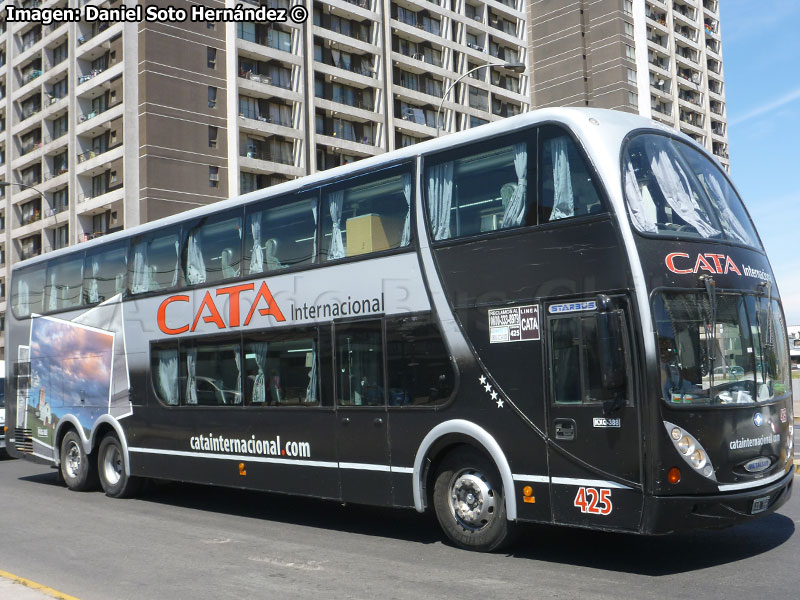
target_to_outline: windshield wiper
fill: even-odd
[[[709,275],[701,275],[700,280],[704,283],[710,306],[710,323],[706,323],[706,335],[707,357],[710,382],[709,392],[713,395],[714,381],[714,364],[715,360],[714,349],[716,341],[716,321],[717,313],[716,284],[714,279]]]

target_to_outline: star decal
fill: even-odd
[[[496,401],[498,397],[498,396],[497,392],[493,390],[491,393],[491,397],[493,401]]]
[[[503,400],[498,398],[496,401],[498,409],[499,408],[503,408],[504,404],[504,402]]]
[[[481,384],[482,385],[486,384],[486,380],[485,376],[481,375],[481,376],[479,379],[479,380]]]
[[[490,392],[491,390],[492,389],[490,384],[488,383],[487,382],[484,386],[484,390],[487,392]]]

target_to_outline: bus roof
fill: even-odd
[[[635,114],[606,109],[569,107],[539,109],[496,121],[460,132],[432,139],[389,152],[359,160],[351,164],[340,166],[235,197],[219,201],[123,230],[98,238],[43,254],[14,264],[12,271],[77,251],[87,250],[98,245],[103,245],[173,224],[223,211],[228,209],[317,186],[330,180],[337,179],[421,155],[431,154],[444,149],[488,137],[505,134],[538,123],[553,122],[565,124],[578,134],[583,133],[598,123],[604,124],[603,136],[609,138],[607,142],[619,144],[628,132],[641,128],[660,129],[672,134],[678,134],[676,130],[652,120]],[[695,141],[683,134],[679,135],[694,145],[700,147]],[[613,130],[617,136],[610,135]]]

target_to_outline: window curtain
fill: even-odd
[[[255,378],[253,388],[253,396],[252,403],[257,403],[264,404],[266,401],[266,381],[264,368],[266,364],[268,345],[266,342],[256,342],[252,346],[258,371]]]
[[[196,405],[198,402],[196,390],[196,373],[197,349],[192,347],[187,349],[186,359],[187,359],[186,401],[187,404]]]
[[[345,251],[340,223],[341,219],[344,193],[344,189],[328,193],[329,210],[332,221],[332,237],[330,247],[328,253],[328,261],[345,257]]]
[[[404,196],[408,207],[404,222],[403,231],[400,245],[403,247],[408,246],[411,240],[411,192],[411,178],[410,174],[404,174],[402,177]]]
[[[311,354],[312,362],[308,377],[309,375],[309,381],[306,393],[305,402],[309,403],[313,403],[317,401],[317,379],[318,375],[317,358],[317,345],[315,340],[312,340],[312,349]]]
[[[550,221],[574,216],[574,201],[568,153],[568,142],[566,137],[561,136],[553,139],[549,143],[553,166],[554,204],[550,217]]]
[[[645,232],[656,232],[657,228],[655,222],[649,217],[643,196],[636,177],[633,166],[632,161],[627,161],[625,176],[625,189],[628,207],[632,219],[638,230]]]
[[[259,212],[258,216],[253,218],[251,222],[251,229],[253,240],[253,245],[249,269],[249,273],[262,273],[264,263],[261,234],[261,229],[260,214]]]
[[[719,234],[699,211],[698,207],[691,197],[691,189],[687,175],[677,160],[672,160],[665,150],[661,149],[651,155],[651,168],[666,200],[669,205],[686,223],[695,228],[700,235],[707,238]]]
[[[242,373],[241,354],[241,350],[238,344],[234,346],[234,354],[235,362],[237,370],[236,391],[236,396],[234,400],[234,404],[242,404]]]
[[[451,237],[450,226],[450,214],[453,192],[453,176],[454,166],[453,162],[448,162],[428,168],[428,204],[429,217],[434,240],[447,239]]]
[[[310,203],[315,226],[312,244],[312,262],[316,260],[317,248],[317,231],[318,223],[317,204],[316,200],[312,200]]]
[[[162,399],[169,405],[178,405],[178,353],[177,349],[169,349],[159,351],[159,360],[157,374],[157,381]]]
[[[30,305],[30,288],[28,282],[24,279],[19,280],[18,293],[18,305],[23,308],[22,312],[26,315],[30,315],[32,311]]]
[[[331,49],[331,54],[334,66],[339,67],[340,60],[341,54],[339,50]]]
[[[180,269],[180,241],[176,238],[174,245],[176,257],[176,262],[173,274],[171,285],[173,288],[177,286]],[[205,273],[205,268],[202,272]],[[154,284],[154,288],[156,287]]]
[[[47,302],[47,309],[51,311],[58,309],[57,302],[57,292],[55,282],[56,273],[54,272],[50,273],[49,282],[49,294]]]
[[[513,145],[514,155],[514,164],[516,173],[518,180],[517,185],[505,208],[501,224],[501,228],[515,227],[521,225],[525,216],[526,208],[527,174],[527,166],[528,156],[526,143],[518,143]]]
[[[187,279],[189,284],[199,284],[206,282],[206,268],[198,235],[200,229],[195,229],[189,234],[187,253]]]
[[[100,301],[99,292],[97,280],[100,268],[98,256],[93,256],[91,259],[91,279],[89,284],[88,295],[89,303],[95,303]]]
[[[704,174],[708,184],[710,195],[717,198],[715,206],[720,212],[722,217],[728,225],[728,233],[732,235],[740,241],[747,244],[754,245],[754,240],[752,240],[740,221],[732,211],[730,207],[721,185],[716,177],[713,173],[707,172]]]

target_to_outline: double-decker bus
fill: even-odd
[[[638,116],[592,109],[545,109],[415,145],[24,261],[13,268],[7,334],[9,451],[18,456],[59,467],[69,489],[87,490],[99,485],[112,498],[133,495],[144,478],[187,481],[435,512],[445,534],[458,546],[491,551],[508,541],[517,522],[539,522],[651,534],[730,525],[775,511],[790,497],[792,483],[792,412],[788,349],[779,294],[763,246],[733,185],[713,157],[687,137]]]

